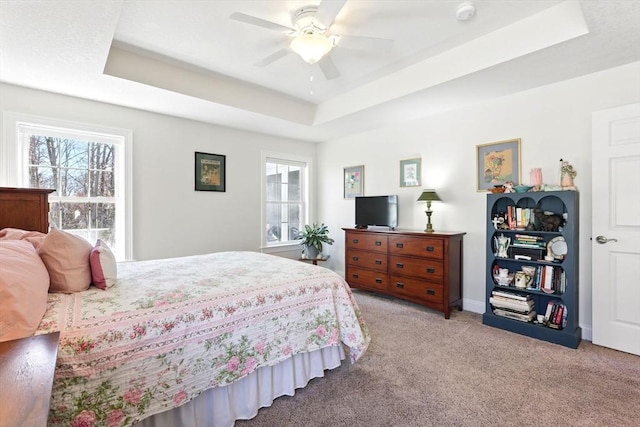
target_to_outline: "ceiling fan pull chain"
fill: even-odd
[[[310,79],[310,95],[313,96],[313,82],[314,78],[313,74],[313,70],[311,68]]]

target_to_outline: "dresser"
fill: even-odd
[[[462,283],[463,239],[464,232],[449,232],[427,233],[422,231],[400,230],[376,230],[345,228],[345,255],[346,279],[351,287],[386,294],[426,306],[444,313],[446,319],[450,318],[450,310],[455,307],[462,311]]]
[[[48,233],[49,229],[48,212],[49,212],[48,195],[56,190],[50,189],[20,188],[0,188],[0,228],[5,228],[9,227],[33,231],[38,231],[44,233]]]

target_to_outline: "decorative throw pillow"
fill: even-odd
[[[98,239],[90,254],[90,262],[93,284],[100,289],[106,289],[114,285],[117,279],[117,264],[114,255],[106,243],[100,239]]]
[[[49,285],[49,276],[46,268],[35,249],[29,242],[17,240],[0,240],[0,342],[32,336],[36,330],[46,311]]]
[[[90,263],[89,259],[92,246],[88,241],[82,238],[60,230],[54,229],[49,232],[37,251],[48,270],[51,281],[49,292],[55,292],[70,293],[83,291],[88,289],[92,281]]]

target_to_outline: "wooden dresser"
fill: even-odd
[[[0,187],[0,228],[5,228],[9,227],[33,231],[38,231],[44,233],[48,233],[49,229],[48,212],[49,212],[48,199],[48,195],[55,190],[49,189],[19,188],[8,188]]]
[[[462,310],[462,288],[463,232],[449,232],[427,233],[420,231],[398,230],[393,231],[365,230],[350,228],[342,228],[345,232],[345,255],[346,279],[351,287],[382,293],[427,306],[444,313],[444,317],[448,320],[452,306]]]

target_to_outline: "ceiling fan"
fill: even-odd
[[[266,66],[291,53],[296,53],[306,62],[310,64],[318,63],[326,79],[330,80],[339,77],[340,73],[330,54],[333,48],[342,47],[363,50],[374,50],[378,52],[389,52],[394,42],[393,40],[380,38],[356,36],[332,33],[330,28],[335,18],[342,9],[347,0],[323,0],[317,6],[313,5],[299,8],[292,13],[292,27],[283,25],[239,12],[235,12],[230,15],[231,19],[281,32],[292,38],[289,45],[271,54],[254,64],[258,66]]]

